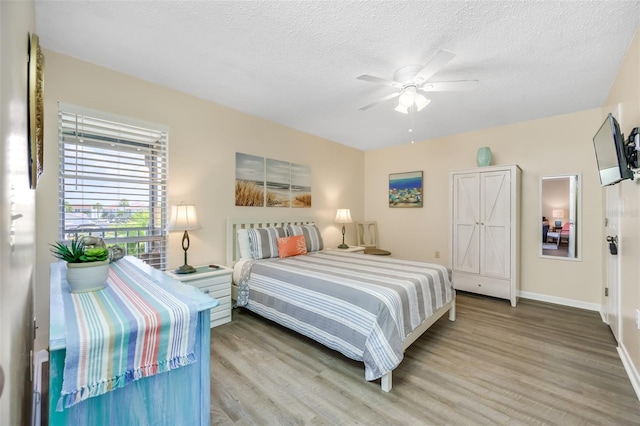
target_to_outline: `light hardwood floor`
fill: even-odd
[[[211,425],[417,425],[444,424],[467,425],[479,424],[574,425],[583,424],[606,425],[640,425],[640,405],[616,351],[614,338],[598,313],[523,299],[513,308],[505,301],[459,292],[457,300],[457,319],[454,323],[443,317],[405,352],[405,358],[393,374],[393,390],[389,393],[381,392],[379,382],[365,382],[363,364],[349,359],[308,339],[244,310],[234,309],[233,322],[211,329]]]

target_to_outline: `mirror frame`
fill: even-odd
[[[544,175],[539,177],[539,198],[538,202],[539,206],[539,211],[538,220],[541,221],[543,216],[543,206],[542,202],[543,182],[544,179],[565,178],[576,177],[576,223],[575,227],[576,243],[576,249],[577,255],[573,257],[553,256],[543,254],[543,248],[540,231],[538,233],[539,248],[538,253],[540,258],[547,259],[570,261],[582,261],[582,174],[578,172],[579,173],[569,173],[553,175]]]

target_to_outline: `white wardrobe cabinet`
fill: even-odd
[[[450,202],[451,218],[450,241],[450,256],[453,284],[456,289],[510,300],[512,306],[516,306],[519,287],[519,233],[521,168],[514,166],[495,166],[450,172]]]

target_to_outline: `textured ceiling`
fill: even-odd
[[[44,47],[220,104],[358,149],[370,150],[490,127],[588,109],[602,106],[640,20],[640,1],[188,1],[85,1],[35,0],[36,30]],[[407,64],[426,64],[442,48],[457,55],[429,81],[480,80],[477,89],[471,92],[429,92],[430,104],[412,117],[393,110],[398,100],[391,100],[364,111],[358,108],[390,93],[395,89],[355,79],[363,73],[393,80],[394,71]]]

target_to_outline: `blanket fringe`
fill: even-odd
[[[197,359],[194,352],[183,355],[177,356],[171,359],[161,361],[132,370],[127,370],[124,374],[86,386],[69,393],[63,393],[56,403],[56,411],[61,412],[64,408],[68,408],[76,404],[89,398],[101,395],[115,389],[121,388],[134,381],[160,373],[166,372],[195,363]]]

